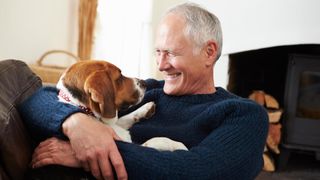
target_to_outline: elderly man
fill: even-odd
[[[215,64],[221,54],[222,42],[222,33],[219,21],[215,15],[195,4],[186,3],[174,7],[168,10],[161,20],[156,36],[155,52],[158,68],[162,73],[165,81],[147,80],[147,91],[143,103],[153,101],[157,104],[156,113],[151,119],[135,124],[130,130],[131,136],[134,143],[127,143],[120,141],[112,129],[82,113],[75,107],[71,107],[57,101],[51,101],[45,99],[56,99],[56,90],[43,88],[26,101],[21,107],[21,111],[29,128],[42,138],[57,137],[67,137],[69,141],[63,141],[56,138],[51,138],[42,142],[36,149],[33,157],[32,164],[34,168],[40,167],[51,164],[57,164],[72,167],[81,167],[90,172],[98,179],[112,179],[116,177],[122,179],[254,179],[262,168],[263,162],[262,155],[267,134],[268,122],[266,113],[262,107],[249,100],[235,96],[222,88],[215,87],[213,73]],[[138,145],[149,139],[160,136],[164,136],[183,143],[188,147],[189,151],[178,150],[173,152],[159,151]],[[30,109],[34,109],[36,113],[30,113]]]

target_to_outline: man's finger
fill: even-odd
[[[85,171],[90,172],[90,167],[88,162],[84,161],[82,161],[84,162],[80,161],[81,166]]]
[[[40,144],[36,147],[42,148],[42,147],[50,145],[50,144],[56,142],[54,141],[59,141],[57,138],[53,137],[50,138],[45,140],[39,143]]]
[[[34,153],[32,157],[31,163],[32,165],[39,161],[41,161],[43,159],[49,158],[48,153],[43,153],[37,154],[39,153]]]
[[[109,156],[110,158],[110,160],[116,172],[118,180],[119,179],[124,180],[128,179],[127,173],[124,165],[123,160],[119,152],[117,151],[111,151]]]
[[[101,179],[102,175],[101,177],[101,174],[98,162],[96,161],[100,161],[95,159],[91,159],[90,158],[89,163],[90,170],[93,176],[98,179]]]
[[[39,147],[39,145],[34,151],[34,153],[32,155],[31,165],[38,161],[42,161],[40,160],[48,158],[52,157],[50,155],[49,148],[46,146]]]
[[[114,179],[114,177],[111,164],[110,165],[110,161],[108,157],[109,156],[101,156],[103,157],[99,158],[98,162],[99,162],[100,169],[103,177],[103,179],[108,179],[106,180],[113,179]]]
[[[44,158],[37,161],[34,161],[31,167],[33,168],[37,168],[48,165],[55,164],[57,163],[51,158],[49,156],[48,158]]]

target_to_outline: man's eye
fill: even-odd
[[[176,54],[172,52],[169,52],[167,53],[169,57],[175,57],[176,55]]]
[[[177,56],[177,54],[171,51],[167,50],[160,50],[156,49],[155,52],[156,55],[159,56],[163,55],[168,57],[172,58]]]
[[[155,54],[159,56],[160,54],[161,56],[161,51],[159,50],[155,50]]]

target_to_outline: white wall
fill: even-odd
[[[150,55],[152,48],[150,43],[151,41],[151,21],[152,1],[148,0],[131,1],[123,0],[101,0],[99,3],[97,25],[94,46],[93,59],[104,59],[118,66],[126,76],[145,78],[150,76],[148,71],[151,71],[149,64],[151,63]]]
[[[218,16],[221,22],[224,34],[224,44],[223,53],[226,54],[230,53],[275,46],[284,45],[314,43],[320,44],[320,0],[213,0],[192,0],[192,1],[200,4],[207,8]]]
[[[223,36],[224,40],[222,56],[215,66],[215,84],[226,88],[228,75],[228,54],[238,52],[282,45],[303,44],[320,44],[320,13],[319,9],[320,5],[320,0],[191,0],[191,1],[199,4],[206,8],[210,11],[217,15],[221,22],[223,31]]]
[[[60,49],[76,53],[77,49],[77,22],[78,0],[0,0],[0,60],[7,59],[20,59],[32,64],[46,51],[54,49]],[[57,59],[70,60],[61,55],[58,59],[56,55],[53,55],[47,58],[49,64]],[[70,64],[67,62],[62,62],[61,65]]]

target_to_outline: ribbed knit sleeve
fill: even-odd
[[[65,119],[72,114],[77,112],[81,112],[81,109],[71,105],[63,103],[58,101],[57,95],[58,91],[55,87],[43,87],[21,104],[18,106],[19,112],[23,119],[26,125],[28,130],[34,139],[40,141],[50,137],[66,138],[62,132],[62,124]]]

